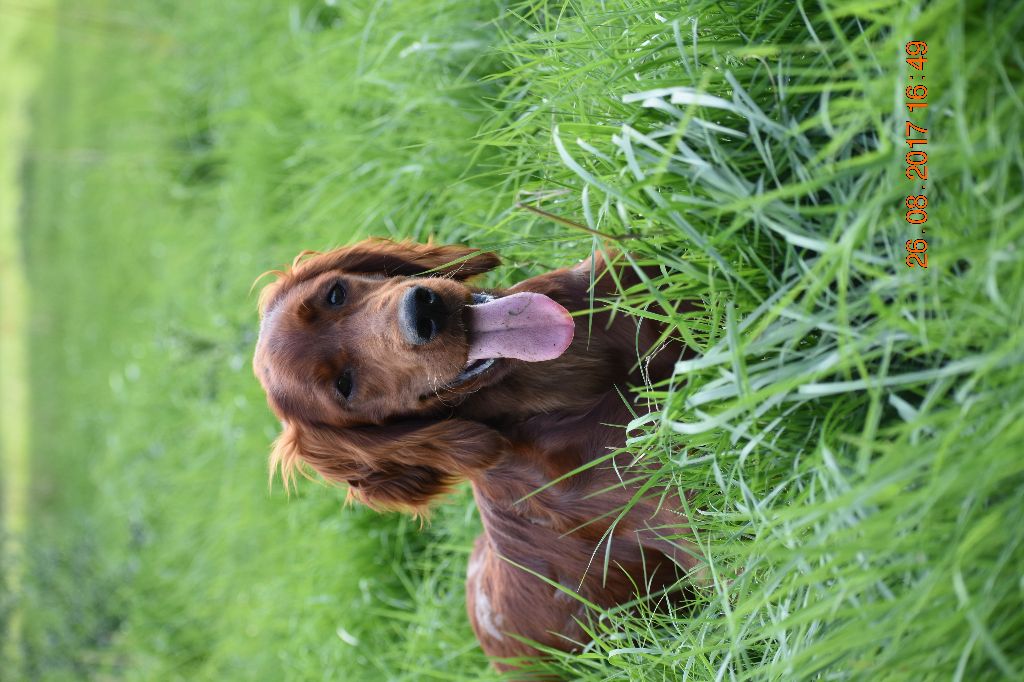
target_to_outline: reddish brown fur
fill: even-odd
[[[626,454],[607,455],[625,443],[623,425],[631,419],[628,386],[643,382],[642,365],[653,382],[667,377],[684,349],[672,340],[641,364],[636,348],[646,351],[661,340],[661,328],[620,314],[594,313],[589,332],[587,315],[576,316],[576,337],[561,358],[536,364],[501,359],[486,373],[454,388],[448,386],[466,364],[467,342],[461,314],[475,289],[464,280],[498,265],[497,256],[465,248],[372,240],[322,254],[302,254],[260,297],[262,323],[253,366],[284,429],[271,456],[272,471],[280,468],[287,484],[304,463],[330,481],[348,483],[350,496],[377,509],[397,509],[423,514],[429,503],[461,480],[470,480],[484,526],[469,563],[466,606],[481,644],[489,657],[534,657],[538,651],[510,634],[566,651],[586,640],[578,621],[587,617],[581,603],[533,574],[539,574],[604,608],[634,600],[638,589],[652,591],[674,583],[681,570],[695,569],[700,562],[690,543],[662,538],[682,534],[685,518],[653,499],[639,499],[621,518],[618,513],[636,494]],[[399,296],[413,284],[430,287],[447,302],[452,315],[445,333],[424,346],[405,342],[396,323]],[[573,312],[590,308],[591,259],[579,265],[534,277],[494,296],[529,290],[546,294]],[[594,260],[596,298],[614,296],[617,288],[600,255]],[[356,368],[356,388],[347,406],[332,385],[341,367]],[[325,289],[340,278],[349,291],[345,304],[336,310],[321,306]],[[598,458],[600,463],[529,496],[541,487]],[[615,270],[626,287],[640,280],[631,267]],[[607,541],[612,543],[606,576],[602,569]]]

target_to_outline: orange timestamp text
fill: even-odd
[[[923,41],[910,41],[905,44],[906,61],[912,68],[909,77],[910,81],[905,90],[908,114],[903,133],[909,149],[905,156],[906,166],[905,177],[916,184],[920,182],[920,194],[915,189],[905,198],[906,211],[905,216],[909,226],[920,226],[922,236],[926,233],[928,199],[926,195],[928,175],[927,160],[928,129],[917,125],[911,119],[919,110],[923,118],[927,106],[928,87],[924,84],[928,45]],[[928,268],[928,242],[924,237],[911,239],[906,242],[906,266]]]

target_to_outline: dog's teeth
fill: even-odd
[[[473,377],[479,374],[488,368],[494,363],[494,359],[488,359],[486,360],[476,360],[469,363],[455,380],[455,385],[460,384]]]

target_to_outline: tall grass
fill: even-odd
[[[688,510],[694,534],[713,564],[715,594],[700,592],[692,610],[637,620],[618,615],[584,660],[564,658],[575,678],[604,679],[616,668],[628,679],[802,679],[816,677],[887,679],[1017,677],[1024,673],[1021,657],[1022,465],[1020,451],[1022,392],[1020,206],[1020,53],[1009,45],[1024,21],[1020,6],[984,12],[965,3],[855,5],[761,2],[730,10],[717,3],[690,3],[682,13],[658,4],[622,2],[552,16],[523,12],[534,34],[505,48],[514,62],[490,139],[543,162],[523,174],[522,187],[569,190],[546,202],[546,211],[569,215],[667,269],[664,277],[612,305],[641,316],[653,303],[700,297],[707,315],[673,320],[700,357],[679,364],[673,381],[646,391],[662,408],[629,424],[631,448],[663,466],[651,475],[672,487],[700,491]],[[929,269],[908,269],[903,242],[920,236],[904,221],[904,198],[919,189],[904,177],[905,41],[928,41],[929,116],[909,116],[929,129]]]
[[[482,30],[489,7],[404,3],[391,6],[257,3],[245,1],[200,7],[182,4],[126,8],[98,2],[63,6],[51,20],[58,36],[46,83],[34,108],[37,126],[26,167],[28,259],[33,297],[33,510],[27,585],[22,598],[26,667],[14,678],[69,679],[103,676],[131,679],[421,679],[421,669],[475,678],[486,665],[465,618],[461,584],[475,520],[462,500],[450,529],[439,524],[422,535],[407,520],[342,509],[342,495],[316,487],[292,500],[266,487],[266,454],[277,429],[248,367],[255,338],[255,297],[249,287],[260,272],[291,260],[299,248],[325,248],[365,234],[403,231],[421,239],[440,226],[453,233],[457,213],[445,202],[474,201],[472,182],[453,193],[484,113],[472,92],[474,55],[434,49],[394,59],[426,33],[439,40],[466,40]],[[454,556],[438,555],[431,540],[458,547]],[[377,38],[409,33],[390,45]]]
[[[265,452],[276,429],[246,368],[255,328],[251,279],[305,248],[324,248],[371,233],[499,247],[509,265],[490,281],[510,281],[576,260],[593,248],[627,248],[632,259],[662,264],[663,276],[604,305],[651,317],[651,304],[699,299],[705,310],[663,320],[700,353],[663,385],[641,387],[653,409],[628,425],[629,444],[656,484],[698,492],[686,511],[715,576],[686,609],[594,614],[592,646],[548,664],[575,679],[987,679],[1022,675],[1022,385],[1021,55],[1013,40],[1024,26],[1024,9],[1015,4],[953,2],[675,3],[620,0],[598,3],[236,2],[123,9],[98,2],[60,6],[57,51],[39,114],[29,174],[28,259],[35,297],[33,555],[24,596],[26,677],[46,679],[494,679],[466,624],[460,583],[477,520],[465,494],[439,509],[430,527],[340,506],[340,494],[307,484],[293,500],[265,492]],[[903,175],[907,40],[928,41],[928,114],[912,120],[928,129],[928,270],[906,268],[904,198],[916,188]]]

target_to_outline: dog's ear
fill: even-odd
[[[451,419],[439,421],[417,421],[381,426],[360,426],[341,429],[328,426],[288,425],[276,443],[271,458],[271,474],[279,467],[287,487],[293,479],[295,471],[305,472],[305,465],[330,482],[349,484],[349,496],[377,510],[400,510],[423,516],[432,500],[450,491],[453,484],[483,471],[495,461],[505,445],[504,439],[495,431],[481,424],[463,420]]]
[[[308,478],[312,478],[309,472],[308,457],[300,440],[300,426],[293,422],[282,421],[283,430],[273,444],[269,459],[269,475],[271,485],[275,475],[280,474],[286,492],[290,492],[294,485],[296,473]],[[349,470],[354,474],[355,468],[354,462]],[[337,471],[336,475],[341,475],[346,472]],[[338,467],[343,464],[339,460]]]
[[[267,312],[281,293],[297,282],[310,279],[330,270],[342,270],[353,273],[380,274],[387,276],[415,276],[429,274],[461,281],[492,270],[501,263],[496,254],[462,246],[422,244],[411,242],[397,242],[381,238],[371,238],[350,246],[338,248],[327,252],[303,251],[293,261],[291,267],[285,270],[271,270],[259,276],[253,286],[267,275],[277,276],[276,280],[266,285],[260,293],[258,306],[261,315]]]
[[[377,273],[389,276],[415,276],[429,274],[462,280],[489,271],[501,263],[495,254],[461,246],[420,244],[411,242],[396,242],[385,239],[374,238],[324,253],[305,252],[311,257],[297,259],[293,266],[294,275],[306,278],[334,268],[356,273]]]
[[[380,274],[387,276],[415,276],[429,274],[461,281],[492,270],[501,263],[496,254],[462,246],[422,244],[407,241],[397,242],[381,238],[371,238],[350,246],[337,248],[327,252],[303,251],[294,259],[290,268],[283,270],[271,270],[259,276],[253,286],[268,275],[277,276],[276,280],[266,285],[260,293],[258,306],[261,316],[270,309],[281,293],[297,282],[310,279],[330,270],[342,270],[353,273]]]

